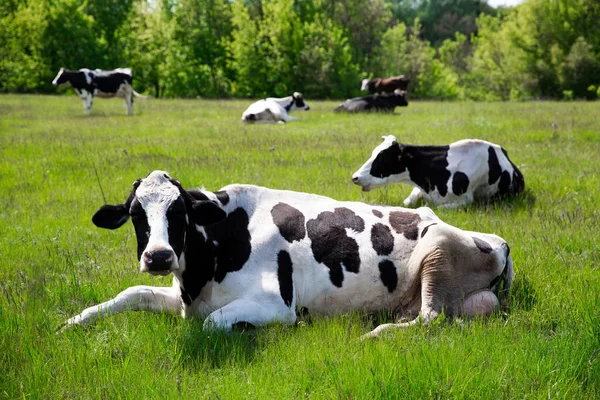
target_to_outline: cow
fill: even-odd
[[[382,93],[392,93],[396,90],[406,91],[411,80],[407,78],[403,75],[398,76],[385,78],[376,78],[369,80],[364,78],[361,82],[361,91],[367,91],[371,94]]]
[[[466,205],[477,199],[490,199],[495,196],[513,195],[523,192],[525,185],[523,175],[509,158],[507,152],[501,146],[482,140],[470,139],[462,140],[443,146],[421,146],[400,144],[394,135],[382,136],[383,142],[373,150],[371,157],[352,176],[353,183],[362,187],[362,191],[369,191],[374,188],[396,182],[405,183],[414,186],[413,192],[403,201],[405,206],[415,205],[421,198],[436,205],[440,205],[447,208],[454,208]]]
[[[342,112],[352,113],[371,112],[393,113],[396,107],[408,106],[408,103],[405,97],[405,92],[401,91],[397,91],[392,94],[387,96],[375,95],[370,95],[348,99],[333,110],[337,113]]]
[[[242,116],[242,121],[246,123],[278,123],[282,124],[289,121],[298,119],[287,114],[294,110],[308,110],[311,108],[304,102],[302,94],[295,91],[292,95],[282,98],[267,98],[256,102],[250,105],[244,112]]]
[[[99,228],[117,229],[131,218],[137,238],[137,253],[140,271],[159,276],[173,275],[172,287],[134,286],[124,290],[112,300],[90,307],[68,320],[63,328],[94,323],[99,318],[129,310],[142,310],[173,313],[204,318],[203,329],[231,329],[241,325],[258,327],[274,322],[293,324],[296,320],[296,309],[307,309],[310,314],[329,315],[357,310],[372,312],[386,309],[415,319],[409,322],[380,326],[366,336],[372,337],[387,329],[428,323],[443,312],[448,316],[488,315],[503,304],[513,279],[513,265],[508,244],[499,236],[461,230],[442,222],[429,208],[409,209],[337,201],[318,195],[239,184],[229,185],[215,192],[204,190],[185,190],[181,183],[163,171],[153,171],[145,178],[135,181],[131,192],[123,204],[101,206],[91,220]]]
[[[124,99],[127,110],[127,115],[133,114],[133,97],[146,98],[134,90],[132,86],[132,73],[130,68],[120,68],[108,71],[104,71],[99,69],[93,70],[85,68],[75,71],[61,68],[52,83],[55,87],[64,83],[70,83],[76,93],[84,102],[84,109],[86,114],[90,113],[94,97],[109,98],[117,97]]]

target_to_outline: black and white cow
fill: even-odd
[[[178,313],[205,318],[204,328],[230,329],[237,324],[260,326],[277,321],[288,325],[296,322],[296,308],[307,308],[311,313],[328,315],[356,310],[375,311],[386,309],[414,318],[410,323],[381,325],[367,336],[376,336],[381,330],[414,325],[421,319],[426,324],[443,311],[450,316],[488,315],[499,306],[499,296],[506,295],[513,279],[513,267],[507,243],[499,236],[460,230],[441,221],[429,208],[407,209],[337,201],[323,196],[247,185],[229,185],[216,192],[184,189],[180,183],[163,171],[155,171],[133,184],[133,190],[123,204],[102,206],[91,219],[100,228],[117,229],[131,217],[137,238],[137,251],[141,271],[156,275],[173,275],[173,287],[136,286],[126,289],[110,301],[90,307],[67,321],[66,326],[90,324],[100,317],[131,310]]]
[[[109,71],[82,69],[77,71],[73,71],[62,68],[52,82],[53,85],[57,86],[64,83],[70,83],[76,93],[84,101],[84,109],[86,114],[90,113],[94,97],[109,98],[117,97],[124,99],[127,109],[127,114],[131,115],[133,111],[133,96],[141,98],[146,98],[135,91],[132,86],[132,73],[130,68],[120,68]]]
[[[404,201],[405,206],[413,205],[421,198],[436,205],[451,207],[463,206],[470,203],[475,199],[489,199],[494,196],[513,195],[523,191],[525,185],[523,175],[508,157],[507,153],[501,146],[482,140],[469,139],[458,141],[446,146],[419,146],[400,144],[393,135],[382,136],[383,142],[374,149],[370,158],[352,177],[352,181],[366,191],[395,182],[411,184],[415,188]]]
[[[267,98],[256,102],[250,105],[244,112],[242,116],[242,121],[246,123],[284,123],[293,120],[299,119],[288,115],[292,110],[308,110],[311,108],[304,102],[302,94],[298,92],[294,92],[292,96],[288,96],[283,98]]]
[[[346,112],[350,113],[369,112],[376,112],[393,113],[396,107],[409,106],[405,96],[405,92],[401,91],[397,91],[392,94],[387,96],[375,95],[370,95],[348,99],[333,110],[336,112]]]

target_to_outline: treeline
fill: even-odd
[[[518,7],[495,10],[484,0],[117,0],[0,0],[0,92],[28,92],[51,93],[56,90],[50,83],[60,67],[110,69],[127,66],[133,68],[135,89],[157,97],[245,97],[284,96],[299,90],[310,98],[344,98],[359,94],[359,81],[364,78],[404,74],[411,79],[410,93],[412,98],[496,100],[542,98],[597,98],[600,94],[600,4],[597,0],[528,0]]]

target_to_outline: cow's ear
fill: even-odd
[[[190,213],[190,217],[195,224],[203,226],[204,225],[209,225],[217,223],[223,221],[227,216],[226,212],[215,203],[211,201],[207,200],[199,200],[197,201],[193,201]]]
[[[104,205],[96,212],[92,218],[92,222],[98,227],[108,229],[116,229],[122,226],[129,218],[129,212],[128,207],[124,204],[120,204],[118,205]]]

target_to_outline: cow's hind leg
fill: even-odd
[[[123,85],[125,86],[120,89],[123,91],[123,97],[126,105],[127,111],[126,110],[127,115],[132,115],[133,113],[133,89],[128,85]]]
[[[272,322],[280,322],[286,324],[294,324],[296,319],[295,304],[289,307],[285,305],[281,299],[272,301],[260,302],[260,303],[250,300],[238,299],[211,313],[204,322],[203,329],[220,329],[229,330],[235,325],[243,323],[247,323],[256,326],[263,326]]]
[[[361,340],[378,337],[382,332],[392,330],[409,327],[422,323],[425,327],[433,320],[442,313],[442,309],[444,305],[443,301],[447,289],[444,282],[448,282],[445,271],[448,271],[448,265],[451,261],[442,249],[436,248],[423,260],[421,268],[421,306],[419,316],[409,322],[381,324],[370,332],[361,336]]]
[[[79,314],[67,320],[62,329],[77,325],[82,325],[93,324],[98,318],[116,314],[125,311],[149,311],[175,313],[181,310],[181,303],[180,292],[174,287],[133,286],[127,289],[118,294],[114,299],[88,308]]]
[[[84,108],[86,115],[89,115],[90,114],[93,102],[93,94],[88,92],[84,101]]]

